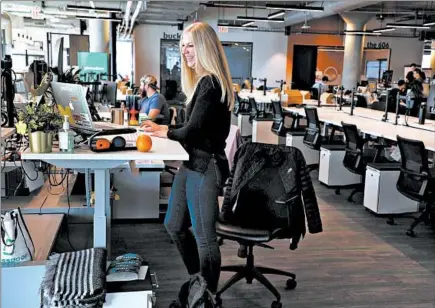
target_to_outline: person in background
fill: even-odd
[[[181,127],[160,126],[147,120],[142,126],[154,136],[171,139],[182,143],[189,155],[189,161],[185,161],[175,176],[172,188],[164,224],[171,238],[177,246],[189,274],[193,275],[199,273],[205,278],[209,289],[213,294],[217,291],[221,262],[221,255],[218,243],[215,225],[219,214],[218,203],[218,196],[222,186],[229,174],[229,166],[225,152],[226,140],[230,132],[231,120],[231,114],[234,104],[234,93],[232,89],[232,80],[225,53],[221,43],[214,29],[206,23],[200,22],[195,22],[185,29],[180,40],[182,88],[187,97],[186,123]],[[192,231],[188,228],[192,225]]]
[[[325,92],[328,90],[328,86],[327,81],[328,83],[329,79],[327,76],[323,76],[321,80],[317,82],[311,87],[318,90],[318,95],[319,97]]]
[[[390,90],[389,95],[388,102],[388,106],[387,108],[388,112],[396,112],[396,105],[397,95],[404,96],[406,95],[406,82],[403,80],[399,80],[397,84],[397,87]],[[403,108],[403,103],[399,105],[399,113],[402,114],[404,113]]]
[[[413,76],[414,78],[412,83],[410,83],[409,89],[407,95],[409,114],[411,116],[417,117],[418,115],[420,105],[422,100],[424,96],[423,91],[423,73],[420,69],[416,68],[413,72]]]
[[[418,66],[414,63],[413,62],[410,66],[410,72],[409,70],[405,78],[407,79],[405,80],[409,83],[413,82],[415,78],[414,77],[414,71],[417,67]]]
[[[146,113],[150,118],[155,119],[160,115],[158,122],[164,125],[170,124],[170,116],[169,109],[168,105],[164,96],[158,92],[157,81],[155,77],[151,75],[147,75],[142,77],[140,81],[141,83],[140,87],[141,93],[141,100],[139,104],[140,108],[140,113]]]

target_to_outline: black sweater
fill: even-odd
[[[219,82],[215,76],[205,76],[200,81],[190,103],[188,104],[186,112],[186,123],[180,128],[170,128],[168,131],[168,138],[182,143],[191,156],[193,150],[201,150],[211,154],[224,153],[227,138],[230,130],[231,118],[231,112],[229,111],[227,102],[220,102],[222,94]]]

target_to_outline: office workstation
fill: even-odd
[[[1,6],[2,114],[1,141],[1,308],[64,307],[148,308],[221,307],[433,307],[435,300],[435,104],[435,49],[435,12],[430,1],[329,1],[317,2],[295,1],[94,1],[3,1]]]

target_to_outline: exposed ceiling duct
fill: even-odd
[[[304,12],[288,12],[284,17],[284,23],[277,25],[271,25],[271,27],[283,27],[301,23],[314,19],[322,18],[338,14],[347,11],[353,10],[381,2],[382,1],[372,1],[350,0],[346,0],[342,1],[326,1],[320,2],[310,3],[310,6],[323,6],[325,11],[317,12],[310,11]]]

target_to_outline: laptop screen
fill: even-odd
[[[94,128],[90,111],[86,100],[86,96],[85,89],[81,85],[75,84],[52,82],[52,87],[53,95],[58,107],[59,111],[62,115],[68,115],[69,117],[70,126],[73,128],[88,130],[93,130]]]

